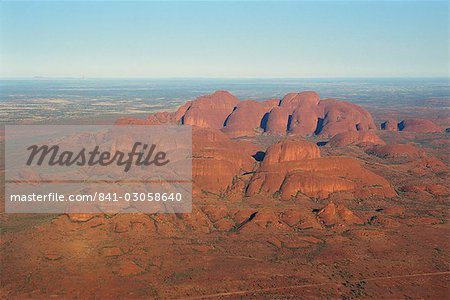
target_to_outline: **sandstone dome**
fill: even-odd
[[[264,160],[264,164],[272,164],[276,163],[292,161],[296,161],[305,159],[320,158],[320,151],[317,145],[314,143],[302,140],[297,140],[289,139],[287,140],[283,140],[270,146],[267,150],[265,154]]]
[[[435,124],[430,120],[424,119],[406,119],[404,120],[398,124],[398,127],[400,131],[416,132],[423,133],[430,133],[439,132],[443,131],[443,129]]]
[[[329,146],[336,147],[341,147],[351,145],[368,145],[372,144],[383,145],[386,143],[382,139],[378,137],[375,133],[366,131],[351,131],[347,132],[337,133],[328,143]]]
[[[389,119],[387,120],[380,125],[382,126],[380,126],[382,130],[393,131],[397,131],[398,129],[398,122],[394,119]]]
[[[263,131],[269,134],[283,135],[292,134],[301,136],[318,135],[326,137],[331,137],[340,132],[355,131],[364,131],[377,128],[369,112],[358,105],[351,103],[334,99],[321,100],[317,92],[309,91],[297,93],[290,93],[284,96],[281,100],[271,99],[264,101],[257,101],[251,100],[239,101],[236,97],[225,91],[219,91],[210,95],[197,98],[178,111],[176,118],[182,124],[193,125],[206,128],[221,129],[231,137],[249,136],[257,134]]]
[[[368,150],[367,152],[382,158],[387,158],[389,157],[394,158],[398,157],[417,158],[425,156],[425,152],[422,150],[411,144],[390,144],[388,145],[378,146]]]
[[[342,132],[365,131],[377,128],[369,112],[358,105],[351,103],[334,99],[321,99],[315,91],[308,91],[297,93],[289,93],[281,99],[270,99],[263,101],[249,100],[239,101],[237,97],[226,91],[217,91],[209,95],[201,96],[180,106],[176,112],[161,112],[149,115],[146,119],[126,118],[119,119],[115,124],[134,125],[183,124],[212,129],[220,129],[230,137],[234,138],[238,137],[253,136],[264,132],[275,135],[288,135],[306,136],[317,135],[323,137],[331,137]]]

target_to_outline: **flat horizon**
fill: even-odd
[[[257,80],[284,79],[288,80],[293,79],[450,79],[450,76],[428,76],[424,75],[420,76],[397,76],[387,75],[385,76],[381,75],[379,76],[315,76],[279,77],[204,77],[179,77],[175,76],[171,77],[89,77],[63,76],[59,77],[45,76],[17,77],[0,77],[0,80],[194,80],[198,79],[209,80]]]

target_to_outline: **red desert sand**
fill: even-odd
[[[227,91],[220,91],[187,102],[176,111],[151,114],[146,119],[120,118],[116,124],[137,124],[141,125],[176,124],[193,126],[193,212],[188,214],[141,214],[1,215],[2,287],[0,294],[5,299],[47,299],[52,298],[113,299],[293,299],[418,298],[447,299],[449,289],[448,196],[448,142],[448,133],[430,120],[418,119],[393,120],[387,111],[385,121],[376,124],[370,113],[361,106],[336,99],[321,99],[316,92],[289,93],[281,99],[269,99],[264,101],[240,100]],[[23,177],[32,179],[40,175],[24,172]]]

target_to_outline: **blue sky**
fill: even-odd
[[[0,2],[0,78],[41,76],[58,77],[118,77],[123,78],[188,77],[308,77],[449,76],[449,2],[390,1],[380,2],[352,1],[348,2],[95,2]]]

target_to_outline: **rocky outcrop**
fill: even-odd
[[[306,92],[296,93],[290,93],[285,96],[282,100],[280,104],[281,107],[284,107],[289,109],[292,111],[302,107],[308,108],[309,107],[315,107],[319,104],[320,100],[319,96],[316,92],[312,91],[304,91]]]
[[[360,225],[364,224],[364,221],[353,213],[353,212],[343,205],[330,202],[325,207],[320,210],[318,214],[318,218],[327,226],[344,225]]]
[[[393,131],[397,131],[398,129],[398,124],[396,120],[394,119],[389,119],[382,123],[381,122],[381,126],[380,126],[382,130]]]
[[[402,191],[407,192],[417,193],[426,192],[431,194],[434,196],[446,196],[450,194],[450,189],[445,186],[437,184],[417,184],[413,185],[409,185],[402,187]]]
[[[330,137],[340,132],[353,131],[364,131],[376,128],[371,116],[366,110],[357,105],[350,103],[333,99],[320,100],[319,95],[315,92],[309,91],[298,93],[289,93],[280,101],[273,99],[260,102],[251,100],[247,100],[239,102],[236,97],[225,91],[220,91],[210,95],[200,97],[179,109],[174,119],[179,119],[180,123],[198,126],[204,128],[221,129],[231,137],[251,136],[263,131],[269,134],[276,134],[283,135],[290,134],[305,136],[316,134],[326,137]]]
[[[410,143],[411,144],[396,144],[381,146],[377,146],[367,149],[366,153],[377,156],[401,167],[405,173],[412,174],[415,176],[445,176],[448,172],[448,164],[433,156],[428,154],[422,149]]]
[[[289,111],[288,124],[287,130],[290,133],[302,136],[311,135],[316,129],[318,120],[320,116],[318,105],[320,100],[319,96],[316,92],[306,91],[308,92],[296,93],[289,93],[281,100],[280,107],[281,107]]]
[[[384,122],[380,126],[382,130],[395,131],[415,132],[422,133],[429,133],[442,132],[443,128],[433,123],[431,120],[425,119],[415,118],[417,119],[406,119],[398,123],[395,119],[389,119]]]
[[[257,133],[261,133],[264,121],[264,117],[273,107],[277,106],[279,101],[277,99],[265,100],[267,101],[260,102],[253,100],[247,100],[239,102],[233,112],[230,114],[225,123],[225,127],[223,128],[223,132],[227,133],[230,137],[249,136],[255,135]]]
[[[231,114],[238,103],[239,100],[233,95],[226,91],[218,91],[210,95],[200,97],[193,101],[188,107],[185,114],[181,118],[183,124],[192,125],[204,128],[219,129],[223,128],[227,117]]]
[[[431,121],[426,119],[405,119],[398,124],[398,127],[400,131],[414,132],[423,133],[430,133],[441,132],[444,130],[439,126],[438,126]]]
[[[377,129],[371,115],[368,111],[357,105],[347,102],[334,99],[326,99],[320,101],[318,107],[320,111],[321,115],[319,116],[318,123],[315,133],[324,137],[331,137],[341,132],[354,131],[363,131]]]
[[[336,134],[328,143],[329,146],[334,147],[341,147],[351,145],[357,145],[361,146],[372,145],[385,145],[385,142],[374,133],[365,131],[358,131],[356,132],[345,132]]]
[[[274,164],[284,162],[295,161],[307,159],[318,158],[320,157],[320,151],[317,145],[311,142],[306,141],[302,140],[295,140],[291,139],[281,141],[270,146],[266,151],[263,163],[266,164]]]
[[[235,177],[253,169],[253,164],[255,161],[252,155],[257,152],[257,147],[250,142],[230,140],[225,134],[218,130],[193,127],[193,158],[192,165],[193,187],[193,192],[198,193],[202,191],[216,193],[223,193],[231,186]]]
[[[366,152],[369,154],[375,155],[382,158],[408,158],[413,159],[425,156],[425,152],[411,144],[389,144],[391,145],[377,146],[367,150]]]
[[[257,146],[249,142],[234,140],[229,138],[255,135],[264,132],[270,134],[306,136],[315,134],[326,138],[339,134],[330,144],[340,146],[352,144],[384,144],[376,135],[366,131],[376,128],[371,115],[364,109],[357,105],[334,99],[321,100],[316,92],[289,93],[280,101],[273,99],[262,101],[247,100],[241,101],[226,91],[219,91],[209,95],[200,97],[180,107],[176,112],[153,114],[143,121],[123,119],[119,123],[126,124],[134,123],[154,124],[173,123],[193,125],[193,193],[206,192],[221,194],[233,191],[233,195],[239,198],[244,188],[246,196],[260,193],[279,194],[283,200],[294,197],[299,193],[309,197],[324,198],[335,192],[348,191],[360,195],[376,194],[386,196],[392,196],[396,194],[385,179],[363,168],[358,161],[350,158],[338,157],[321,158],[320,151],[316,144],[299,139],[288,139],[272,145],[267,150],[260,166],[253,157],[259,150]],[[257,168],[250,181],[241,179],[243,174],[251,174]]]
[[[288,109],[281,107],[274,107],[270,112],[267,117],[267,121],[264,127],[264,131],[270,134],[274,134],[285,135],[288,129],[288,125],[289,119],[290,114]]]
[[[378,195],[390,197],[396,195],[395,191],[385,179],[363,168],[357,160],[345,157],[320,157],[320,152],[311,143],[304,141],[288,141],[280,142],[269,147],[262,163],[251,179],[246,191],[246,195],[250,196],[262,193],[272,195],[279,194],[281,198],[286,200],[297,196],[298,193],[315,198],[326,198],[332,193],[344,191],[353,192],[359,196],[372,195]]]
[[[149,115],[146,119],[124,118],[119,119],[115,124],[126,125],[186,124],[203,128],[220,129],[231,138],[256,135],[263,132],[276,135],[287,135],[309,136],[314,134],[324,137],[330,137],[342,132],[349,132],[364,131],[375,129],[375,125],[371,116],[367,111],[358,105],[334,99],[320,100],[318,93],[311,91],[307,91],[299,93],[289,93],[280,101],[276,99],[261,101],[250,100],[240,101],[233,95],[226,91],[218,91],[213,94],[199,97],[192,101],[188,101],[175,112],[162,112]]]
[[[340,132],[355,131],[359,131],[375,129],[375,124],[370,114],[364,109],[357,105],[350,103],[333,99],[319,100],[319,95],[314,92],[304,92],[300,93],[291,93],[286,95],[281,101],[278,109],[273,109],[269,114],[266,132],[279,134],[288,133],[303,136],[308,136],[314,134],[325,137],[331,137]]]

